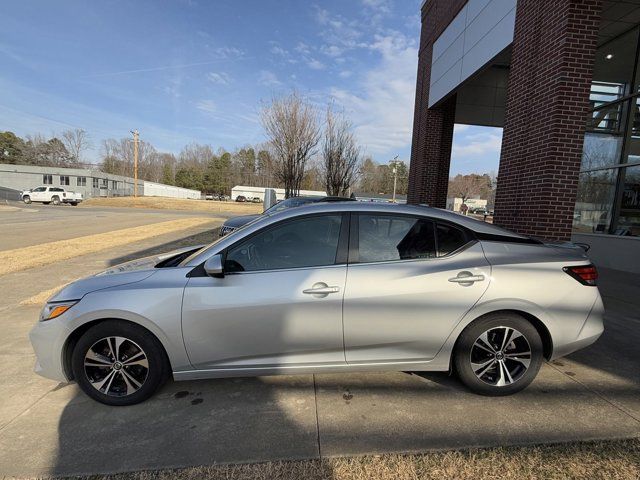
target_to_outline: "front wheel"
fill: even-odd
[[[27,195],[23,197],[23,201],[25,204],[29,204],[31,203],[31,199],[30,196]]]
[[[116,406],[132,405],[143,401],[152,396],[168,377],[169,367],[163,347],[158,340],[146,330],[134,324],[118,320],[108,320],[90,328],[79,340],[74,349],[72,356],[72,368],[75,379],[82,390],[90,397],[104,404]]]
[[[473,322],[462,333],[457,343],[454,353],[454,367],[461,381],[471,390],[479,394],[491,396],[503,396],[519,392],[528,386],[537,375],[543,360],[543,347],[541,338],[534,326],[524,318],[517,314],[505,312],[488,315]]]
[[[60,205],[60,198],[58,196],[54,196],[53,195],[52,200],[53,205]]]

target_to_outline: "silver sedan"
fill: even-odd
[[[565,355],[594,342],[603,332],[603,307],[596,283],[597,273],[581,248],[566,244],[548,244],[446,211],[420,206],[350,203],[310,205],[267,216],[209,245],[127,263],[69,285],[49,299],[30,335],[37,357],[36,371],[46,377],[65,382],[75,380],[87,395],[109,405],[129,405],[149,398],[168,377],[184,380],[238,376],[378,370],[427,371],[453,371],[470,390],[487,395],[509,395],[529,386],[544,361]]]

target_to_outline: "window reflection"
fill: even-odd
[[[618,235],[628,236],[631,235],[636,236],[640,235],[640,166],[626,167],[621,174],[623,175],[622,192],[621,207],[616,229],[614,233]]]
[[[608,233],[611,221],[615,191],[616,169],[608,169],[581,173],[579,179],[579,185],[573,224],[574,231],[580,233]]]

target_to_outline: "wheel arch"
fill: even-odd
[[[66,339],[62,349],[62,364],[65,376],[71,381],[74,380],[72,365],[72,357],[73,351],[79,339],[92,327],[101,323],[114,320],[128,323],[144,330],[156,340],[161,347],[164,354],[167,365],[171,366],[171,362],[166,347],[157,335],[143,325],[126,319],[113,317],[107,317],[89,321],[76,327]]]
[[[479,320],[491,315],[503,313],[507,313],[519,315],[532,324],[540,336],[543,344],[543,355],[546,360],[550,360],[553,352],[553,343],[551,334],[544,322],[534,315],[529,312],[522,310],[510,308],[503,308],[486,312],[474,318],[466,324],[463,330],[458,334],[452,351],[455,351],[457,347],[463,331]]]

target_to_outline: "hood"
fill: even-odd
[[[204,245],[186,247],[162,254],[145,257],[114,266],[93,276],[78,280],[68,285],[47,300],[50,301],[58,301],[77,300],[89,293],[107,288],[138,282],[148,278],[156,272],[156,266],[175,257],[190,254]]]
[[[259,214],[255,214],[253,215],[247,215],[235,217],[229,219],[225,221],[223,225],[228,227],[239,228],[262,216]]]
[[[79,300],[87,294],[99,290],[107,288],[141,281],[149,277],[155,273],[155,270],[148,270],[144,271],[138,271],[123,273],[112,275],[104,275],[98,274],[97,276],[89,277],[76,281],[68,285],[47,300],[49,302],[53,302],[73,300]]]

